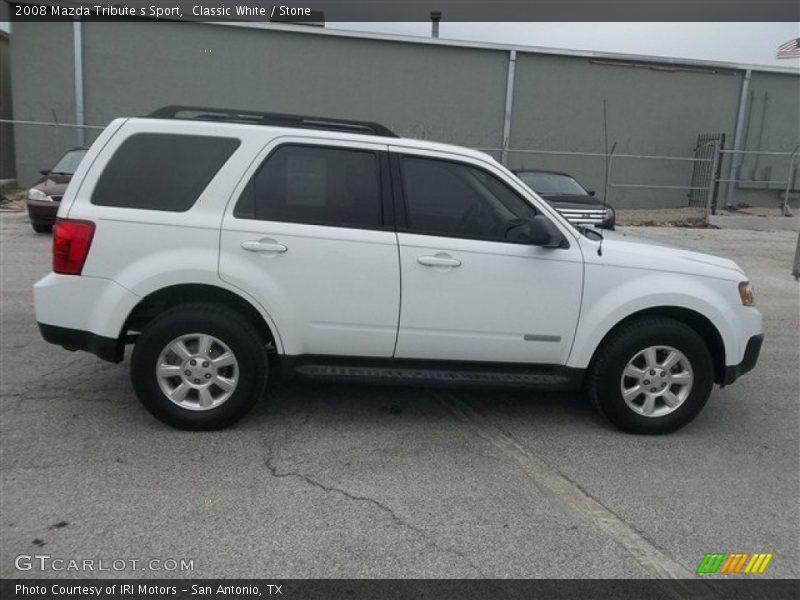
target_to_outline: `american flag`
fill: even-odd
[[[786,42],[778,47],[776,58],[781,59],[785,59],[800,58],[800,38],[796,38]]]

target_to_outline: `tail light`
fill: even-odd
[[[55,223],[53,237],[53,272],[61,274],[80,275],[89,251],[95,228],[94,223],[90,221],[72,220],[58,218]]]

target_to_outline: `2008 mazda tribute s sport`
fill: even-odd
[[[130,371],[137,396],[151,413],[168,424],[185,429],[210,429],[228,426],[246,414],[268,386],[269,365],[301,377],[454,385],[519,386],[551,390],[584,389],[600,412],[623,430],[642,433],[667,433],[689,422],[704,407],[714,383],[726,385],[755,366],[763,339],[761,314],[753,307],[753,290],[744,273],[730,260],[657,245],[622,235],[575,228],[491,156],[464,148],[401,138],[376,123],[191,107],[166,107],[144,118],[117,119],[94,141],[61,202],[53,240],[53,271],[35,285],[36,317],[45,340],[72,349],[87,350],[109,361],[121,362],[126,344],[134,344]]]

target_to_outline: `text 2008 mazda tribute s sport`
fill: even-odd
[[[266,389],[270,366],[300,377],[453,385],[516,386],[552,390],[584,389],[599,411],[620,428],[639,433],[667,433],[689,422],[704,406],[714,384],[726,385],[754,367],[763,340],[762,323],[747,276],[730,260],[653,244],[621,235],[576,228],[493,158],[470,149],[401,138],[377,123],[191,107],[165,107],[145,118],[117,119],[94,141],[61,202],[54,234],[53,271],[35,285],[36,317],[44,339],[67,348],[87,350],[109,361],[122,361],[125,344],[135,344],[130,362],[133,385],[144,406],[163,422],[184,429],[211,429],[227,426],[244,416]]]

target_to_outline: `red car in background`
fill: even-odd
[[[39,233],[45,233],[51,231],[64,193],[75,171],[86,153],[86,148],[79,147],[68,151],[61,158],[52,169],[45,169],[41,170],[42,178],[27,192],[27,209],[33,230]]]

